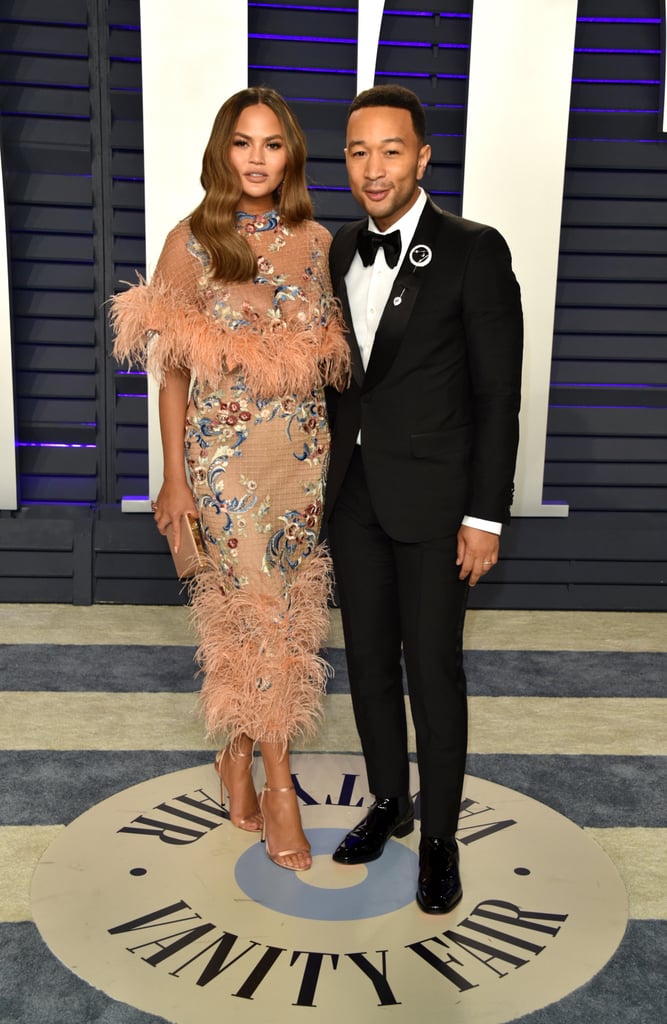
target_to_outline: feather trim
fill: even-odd
[[[200,695],[200,703],[209,736],[222,739],[234,746],[244,734],[256,740],[276,742],[286,749],[294,735],[308,736],[313,734],[322,716],[322,697],[331,668],[319,654],[328,632],[328,598],[330,587],[330,559],[321,547],[302,563],[289,590],[288,604],[277,595],[248,588],[223,591],[219,569],[213,564],[194,578],[191,591],[193,621],[200,641],[197,658],[205,676]]]
[[[273,322],[261,321],[252,328],[241,327],[231,330],[186,302],[173,287],[157,282],[147,285],[141,278],[138,284],[112,298],[110,319],[116,336],[113,352],[116,359],[146,369],[161,383],[167,370],[189,368],[201,386],[216,390],[227,373],[241,372],[251,393],[258,397],[290,395],[306,396],[315,388],[327,383],[342,389],[349,379],[350,355],[339,318],[335,310],[325,325],[310,326],[295,318]]]

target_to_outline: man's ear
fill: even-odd
[[[431,156],[431,145],[426,144],[420,148],[418,159],[417,172],[417,179],[420,180],[423,176]]]

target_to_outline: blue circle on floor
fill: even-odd
[[[299,873],[278,867],[268,859],[263,842],[255,843],[238,858],[235,871],[236,883],[252,900],[268,908],[291,916],[316,920],[358,920],[372,918],[398,910],[414,901],[415,897],[418,860],[416,853],[396,840],[388,840],[381,858],[366,865],[367,875],[361,882],[345,888],[327,889],[304,884]],[[347,830],[318,828],[307,830],[313,856],[330,855],[345,835]]]

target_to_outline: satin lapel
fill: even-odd
[[[387,373],[393,362],[405,336],[406,328],[419,294],[424,274],[419,268],[415,268],[409,259],[409,254],[416,245],[421,244],[433,249],[433,244],[440,220],[438,210],[428,200],[418,224],[417,228],[409,244],[376,332],[371,355],[364,380],[364,390],[371,388]]]
[[[335,252],[335,261],[332,261],[332,283],[336,296],[340,299],[343,318],[347,329],[347,339],[351,351],[352,363],[352,375],[357,384],[361,387],[364,382],[364,372],[363,363],[353,326],[345,280],[345,276],[349,268],[356,251],[356,242],[358,231],[368,223],[364,220],[343,234],[342,238],[338,240]]]

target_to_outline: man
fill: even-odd
[[[341,300],[352,352],[353,380],[347,392],[329,395],[333,438],[327,497],[329,533],[341,607],[352,700],[374,802],[365,819],[339,844],[333,860],[345,864],[366,863],[380,857],[390,836],[403,837],[414,829],[414,806],[409,790],[407,735],[400,660],[403,649],[416,742],[420,781],[421,829],[417,902],[426,913],[447,913],[462,897],[456,837],[467,746],[466,684],[462,663],[462,634],[467,591],[497,562],[501,524],[509,519],[518,436],[522,334],[520,296],[506,244],[496,230],[438,210],[418,185],[430,157],[422,106],[411,90],[384,85],[360,93],[350,107],[347,126],[346,161],[352,193],[369,218],[340,228],[331,247],[330,261],[334,289]]]

